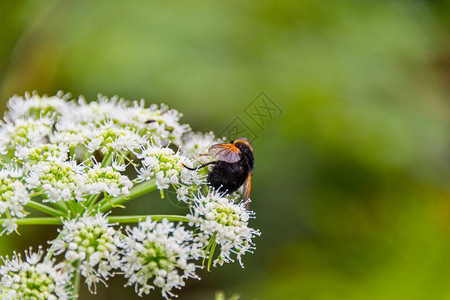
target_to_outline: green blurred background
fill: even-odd
[[[237,264],[227,265],[212,272],[200,271],[201,281],[189,280],[179,299],[213,299],[215,291],[222,290],[229,296],[237,292],[245,299],[450,299],[450,141],[449,136],[450,104],[450,1],[314,1],[167,1],[72,1],[2,0],[0,6],[0,111],[4,110],[9,96],[34,90],[51,95],[60,90],[92,100],[100,93],[109,96],[117,95],[129,99],[145,98],[148,103],[164,103],[184,113],[183,122],[191,124],[195,130],[222,132],[237,116],[256,136],[253,143],[256,157],[251,206],[258,216],[250,225],[263,231],[254,254],[244,256],[245,270]],[[0,238],[0,255],[44,243],[57,235],[54,227],[23,227],[20,238],[9,236]],[[284,112],[267,118],[262,128],[244,112],[262,90]],[[81,299],[135,299],[133,288],[123,288],[123,280],[110,281],[110,289],[100,286],[96,298],[83,289]],[[158,291],[145,299],[160,299]],[[137,204],[130,211],[143,211]]]

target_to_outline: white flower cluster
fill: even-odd
[[[7,213],[14,217],[22,218],[26,215],[23,208],[29,200],[29,194],[24,184],[20,181],[16,180],[14,171],[15,170],[11,171],[6,168],[0,171],[0,215],[3,215]]]
[[[5,122],[4,126],[1,127],[0,132],[0,146],[1,154],[6,154],[10,151],[14,151],[16,147],[24,146],[33,147],[43,144],[45,142],[52,130],[53,122],[52,118],[45,116],[36,120],[31,118],[11,119],[7,117],[4,118]]]
[[[184,280],[188,278],[199,278],[195,273],[197,266],[189,261],[200,257],[200,251],[197,244],[188,243],[192,240],[192,233],[186,230],[181,226],[175,226],[165,219],[160,223],[152,222],[149,217],[145,222],[140,222],[137,227],[127,229],[128,235],[123,240],[124,256],[123,254],[121,269],[128,280],[127,285],[134,285],[138,295],[147,294],[156,287],[161,288],[162,294],[165,298],[175,295],[170,291],[174,288],[181,288],[184,284]]]
[[[255,236],[260,235],[259,231],[248,227],[248,222],[253,213],[246,210],[244,203],[236,204],[216,191],[211,191],[205,196],[201,194],[199,196],[192,199],[193,203],[191,207],[192,214],[186,215],[190,221],[190,225],[193,225],[200,229],[196,239],[200,243],[206,246],[211,237],[220,247],[220,254],[214,261],[214,265],[218,264],[221,265],[225,262],[233,262],[232,254],[236,256],[242,267],[242,256],[247,252],[251,252],[254,248],[252,240]]]
[[[0,282],[0,298],[5,300],[28,299],[41,299],[58,300],[56,299],[66,300],[72,298],[68,286],[70,284],[71,274],[69,266],[62,263],[56,264],[52,261],[48,261],[40,262],[43,253],[42,249],[36,253],[32,253],[30,248],[30,253],[26,252],[26,260],[22,261],[20,254],[15,253],[11,259],[7,257],[2,259],[4,264],[0,268],[1,281]]]
[[[93,167],[87,169],[87,171],[83,174],[82,179],[83,184],[81,187],[84,194],[94,195],[99,193],[104,192],[111,196],[115,197],[121,195],[127,196],[133,184],[128,177],[115,170],[111,166],[103,167],[103,169],[99,163],[93,165]]]
[[[139,171],[138,179],[143,180],[148,180],[155,177],[158,189],[163,190],[169,188],[170,185],[175,185],[179,187],[187,188],[185,185],[198,185],[206,183],[204,180],[206,176],[202,176],[197,172],[188,171],[184,166],[192,167],[192,161],[186,157],[174,152],[171,148],[152,146],[149,145],[146,149],[145,147],[140,154],[136,154],[138,158],[142,160],[142,167]]]
[[[90,152],[94,152],[98,150],[103,154],[106,154],[112,150],[118,153],[135,150],[138,149],[147,143],[148,133],[142,135],[135,130],[125,127],[117,127],[111,120],[105,124],[102,124],[98,126],[92,126],[91,130],[86,135],[86,146]]]
[[[58,239],[51,242],[54,248],[56,255],[63,253],[65,250],[65,258],[67,262],[74,263],[78,261],[81,262],[80,267],[80,273],[85,278],[90,291],[96,292],[96,283],[101,282],[105,283],[114,273],[111,269],[119,267],[119,256],[118,249],[115,243],[117,233],[108,222],[105,216],[98,214],[95,216],[84,215],[81,217],[75,218],[64,222],[63,228],[60,232],[61,239]]]
[[[81,201],[82,192],[80,188],[82,185],[81,177],[82,167],[73,160],[65,161],[55,160],[53,161],[41,161],[35,164],[25,164],[23,168],[27,171],[24,180],[30,189],[36,192],[42,193],[44,198],[44,202],[50,201],[54,203],[60,201],[68,201],[75,198]]]
[[[97,101],[88,102],[82,97],[77,100],[67,101],[70,97],[60,92],[55,96],[50,97],[44,96],[25,94],[25,97],[13,96],[8,103],[8,112],[5,119],[19,125],[26,121],[37,120],[39,124],[43,123],[49,127],[55,126],[58,134],[52,136],[52,143],[58,143],[71,136],[75,138],[77,145],[80,138],[96,136],[92,131],[92,124],[102,124],[106,126],[104,130],[108,128],[108,124],[118,124],[122,127],[132,128],[138,131],[143,129],[150,134],[154,141],[160,141],[164,143],[172,142],[178,145],[181,144],[183,134],[190,131],[189,125],[179,123],[182,114],[173,109],[169,109],[166,105],[152,105],[146,109],[144,100],[136,101],[128,101],[118,97],[108,98],[100,95]],[[26,133],[31,129],[25,128]],[[61,131],[67,133],[61,135]],[[70,143],[69,139],[64,141]]]

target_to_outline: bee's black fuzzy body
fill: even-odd
[[[242,166],[240,162],[234,163],[230,163],[222,161],[218,161],[208,175],[207,180],[210,185],[215,188],[226,192],[231,193],[237,190],[245,181],[247,177],[248,171],[245,167]]]
[[[208,175],[207,180],[210,185],[227,193],[231,193],[237,190],[241,186],[242,186],[247,179],[254,166],[254,159],[253,152],[248,143],[247,144],[237,141],[233,144],[241,151],[239,162],[231,163],[224,161],[215,161],[213,168]]]

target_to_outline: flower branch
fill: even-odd
[[[183,287],[188,278],[200,279],[196,271],[205,265],[209,271],[222,264],[237,261],[242,265],[242,256],[255,250],[253,239],[261,233],[248,225],[254,213],[247,210],[239,194],[228,195],[210,188],[206,180],[208,169],[192,169],[208,152],[209,146],[222,142],[211,133],[193,133],[189,125],[180,123],[181,113],[162,104],[145,107],[143,101],[128,101],[115,97],[110,99],[100,95],[98,101],[87,102],[84,98],[69,101],[70,97],[61,93],[50,97],[27,93],[24,97],[14,96],[8,102],[9,109],[0,125],[0,229],[0,235],[18,233],[20,226],[55,225],[56,238],[49,242],[49,249],[27,250],[24,257],[14,252],[11,258],[7,256],[1,258],[0,273],[0,299],[78,299],[80,285],[85,283],[91,293],[95,295],[98,283],[106,285],[111,277],[122,276],[140,297],[158,289],[166,300],[176,297],[175,290]],[[143,209],[138,215],[111,216],[111,211],[117,207],[125,207],[132,200],[152,201],[152,197],[140,197],[155,191],[162,196],[160,201],[170,204],[164,194],[169,188],[174,189],[177,201],[188,209],[185,215],[151,214]],[[35,217],[27,209],[45,214],[41,217]]]

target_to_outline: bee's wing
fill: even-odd
[[[249,198],[250,200],[251,182],[251,172],[249,172],[249,173],[245,182],[244,181],[243,190],[243,200],[245,204],[246,209],[249,210],[249,205],[250,203]]]
[[[240,159],[241,153],[240,151],[234,144],[230,143],[226,143],[222,144],[216,144],[209,147],[208,151],[209,155],[217,159],[217,160],[224,161],[230,163],[234,163],[239,161]]]

